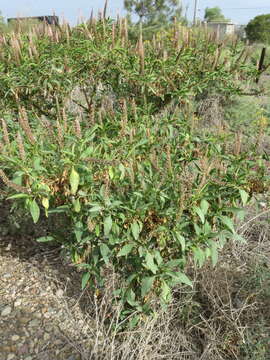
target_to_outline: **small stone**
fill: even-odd
[[[11,313],[12,309],[10,306],[8,306],[3,309],[5,310],[2,310],[1,315],[2,316],[4,317],[5,316],[9,315]]]
[[[21,317],[20,320],[20,321],[22,324],[26,324],[29,320],[29,319],[25,317]]]
[[[11,243],[9,243],[5,250],[8,251],[12,250],[11,249]]]
[[[12,341],[17,341],[21,338],[17,335],[14,335],[11,337]]]
[[[7,358],[7,360],[13,360],[15,358],[15,354],[9,354]]]
[[[24,359],[27,360],[32,360],[32,357],[30,356],[28,356]]]
[[[32,327],[38,327],[40,324],[38,320],[37,319],[33,319],[35,320],[31,320],[29,323],[29,326]]]
[[[45,342],[46,341],[50,340],[50,335],[47,333],[45,333],[44,338]]]
[[[58,289],[56,292],[56,296],[58,297],[62,297],[64,293],[65,292],[61,289]]]
[[[21,355],[28,353],[29,348],[28,348],[27,344],[24,344],[18,348],[18,354]]]
[[[17,307],[21,305],[22,301],[19,299],[14,302],[14,307]]]
[[[7,273],[3,275],[3,278],[7,279],[5,278],[10,278],[12,275],[9,273]]]

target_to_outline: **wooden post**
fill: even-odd
[[[258,71],[259,73],[257,78],[256,79],[256,83],[258,84],[261,72],[263,72],[264,68],[264,63],[266,52],[266,48],[264,47],[263,46],[262,50],[259,63],[258,67]]]

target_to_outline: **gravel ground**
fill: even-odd
[[[63,264],[58,249],[49,248],[30,239],[0,237],[0,360],[77,360],[82,359],[80,352],[80,345],[83,335],[79,328],[83,328],[83,323],[85,316],[86,301],[82,296],[80,289],[80,275],[70,266]],[[76,322],[74,325],[74,319],[76,315]],[[73,315],[69,316],[71,311]]]

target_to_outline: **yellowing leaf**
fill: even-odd
[[[75,167],[73,167],[71,172],[69,180],[70,180],[71,189],[71,193],[74,195],[75,195],[78,189],[80,179],[79,175],[74,168]]]
[[[47,198],[42,198],[42,204],[45,209],[49,209],[49,199]]]

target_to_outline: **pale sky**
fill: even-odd
[[[27,16],[50,15],[54,12],[59,16],[64,16],[72,24],[76,24],[77,19],[82,16],[86,19],[89,18],[92,7],[96,13],[103,8],[104,0],[0,0],[0,9],[4,18],[19,16]],[[224,15],[239,24],[245,24],[252,18],[260,14],[270,13],[270,0],[198,0],[198,17],[203,18],[204,10],[207,6],[210,7],[219,6],[223,11]],[[108,14],[112,17],[115,17],[117,13],[124,14],[123,5],[123,0],[109,0]],[[183,4],[189,8],[187,12],[189,20],[192,19],[195,0],[183,0]]]

